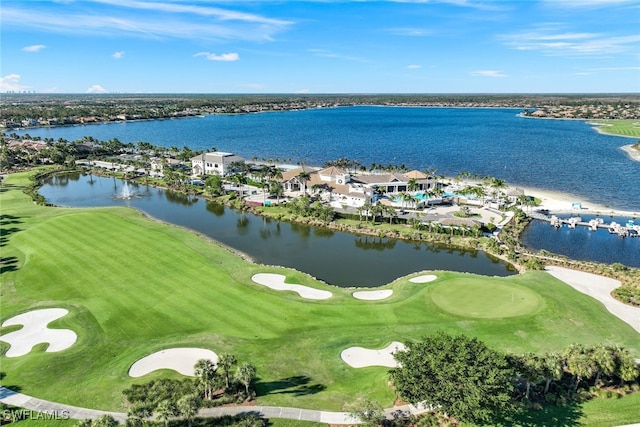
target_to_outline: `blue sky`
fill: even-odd
[[[640,0],[489,0],[305,1],[246,0],[224,1],[189,0],[1,0],[1,46],[0,91],[24,91],[46,93],[452,93],[543,93],[640,92]]]

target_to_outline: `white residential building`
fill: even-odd
[[[229,171],[229,164],[236,162],[242,162],[246,159],[227,152],[212,152],[208,153],[205,153],[191,158],[192,168],[192,174],[195,176],[217,174],[224,177]]]

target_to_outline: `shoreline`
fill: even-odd
[[[545,209],[554,214],[560,214],[575,213],[599,215],[615,216],[640,218],[640,206],[634,211],[620,209],[591,202],[575,195],[552,190],[526,186],[513,186],[513,188],[519,188],[524,190],[526,195],[535,197],[541,201],[540,205],[533,208],[537,210]],[[573,208],[573,202],[579,202],[583,205],[581,209]]]
[[[633,148],[635,147],[631,144],[627,145],[625,145],[620,147],[620,149],[624,151],[629,157],[631,160],[635,161],[640,162],[640,150]]]

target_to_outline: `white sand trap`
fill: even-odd
[[[55,352],[64,350],[72,346],[77,339],[76,333],[68,329],[50,329],[46,326],[51,322],[68,314],[68,310],[60,308],[33,310],[32,311],[15,316],[5,321],[2,326],[24,325],[22,329],[7,334],[0,337],[0,340],[8,343],[12,346],[6,353],[6,357],[17,357],[25,355],[29,353],[35,345],[42,343],[47,343],[48,345],[46,352]]]
[[[298,284],[289,284],[285,283],[285,277],[284,275],[269,273],[259,273],[252,276],[252,280],[256,283],[263,285],[275,290],[282,291],[293,291],[298,293],[303,298],[319,300],[327,299],[332,297],[332,292],[321,290]]]
[[[437,279],[437,275],[421,275],[408,280],[411,282],[414,283],[427,283],[433,281]]]
[[[611,292],[622,284],[618,280],[590,273],[554,266],[547,266],[545,269],[548,273],[579,291],[601,302],[607,310],[619,318],[633,327],[636,331],[640,332],[640,308],[635,307],[622,303],[611,296]]]
[[[393,290],[375,290],[373,291],[359,291],[352,294],[354,298],[362,300],[381,300],[389,297],[393,294]]]
[[[342,351],[341,356],[342,360],[350,366],[354,368],[360,368],[374,366],[392,367],[390,368],[398,367],[398,364],[394,358],[392,353],[396,351],[405,351],[406,347],[401,342],[393,342],[385,348],[377,350],[368,349],[360,347],[351,347]]]
[[[156,370],[165,369],[173,370],[185,376],[195,376],[194,371],[194,367],[198,360],[203,359],[211,360],[216,365],[218,361],[218,357],[216,353],[210,350],[201,348],[174,348],[159,351],[144,357],[135,362],[129,369],[129,375],[132,377],[140,377]]]

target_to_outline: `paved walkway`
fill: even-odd
[[[218,417],[228,415],[250,414],[267,418],[280,418],[319,422],[330,424],[361,424],[360,420],[345,412],[334,412],[285,407],[261,406],[233,406],[228,407],[202,408],[198,415],[202,417]],[[0,386],[0,402],[10,405],[62,418],[83,419],[95,419],[105,414],[110,415],[119,422],[124,423],[127,417],[126,413],[95,410],[57,403],[40,399],[16,392]],[[430,408],[419,406],[405,405],[386,409],[385,413],[388,418],[393,418],[394,414],[399,413],[406,416],[426,412]]]

